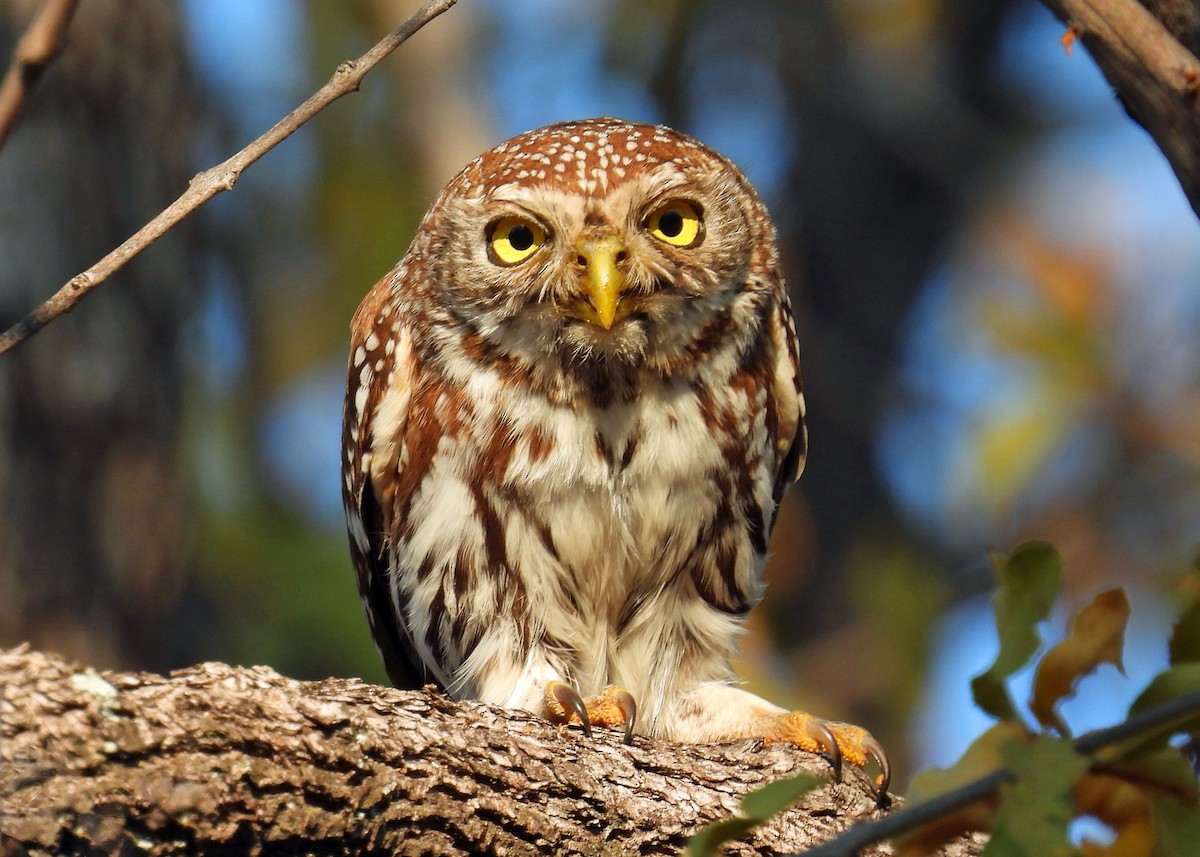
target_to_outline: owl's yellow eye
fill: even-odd
[[[662,205],[650,215],[646,223],[648,229],[655,238],[677,247],[689,247],[698,240],[702,223],[700,213],[694,205],[685,201],[677,200]]]
[[[545,232],[536,222],[524,217],[511,215],[500,219],[491,227],[489,237],[489,248],[494,260],[503,265],[513,265],[523,261],[534,253],[545,241]]]

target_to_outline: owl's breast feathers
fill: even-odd
[[[583,404],[558,403],[501,362],[460,347],[444,348],[441,333],[401,323],[389,288],[363,304],[351,357],[351,384],[359,389],[347,397],[345,488],[356,569],[372,629],[394,682],[411,686],[431,678],[461,696],[482,696],[480,677],[539,643],[562,660],[560,667],[586,690],[615,681],[641,689],[651,659],[682,682],[723,678],[741,618],[761,596],[760,576],[779,483],[793,480],[804,431],[787,329],[775,329],[788,310],[782,304],[763,314],[763,328],[737,353],[718,346],[679,379],[647,375],[612,385],[629,393]]]

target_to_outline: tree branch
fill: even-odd
[[[78,5],[78,0],[46,0],[29,25],[16,46],[12,62],[0,86],[0,148],[2,148],[25,102],[27,95],[46,69],[63,50],[65,33]]]
[[[1195,212],[1200,213],[1200,61],[1185,45],[1197,45],[1197,13],[1180,0],[1146,0],[1161,19],[1135,0],[1043,0],[1044,4],[1076,32],[1119,95],[1130,115],[1149,132],[1170,162]]]
[[[1142,6],[1146,7],[1171,33],[1176,39],[1195,56],[1200,56],[1200,7],[1192,0],[1140,0]]]
[[[48,300],[0,336],[0,355],[16,347],[53,320],[72,309],[92,290],[183,219],[220,192],[231,189],[242,172],[335,100],[358,89],[362,79],[383,59],[427,23],[453,6],[457,0],[432,0],[357,60],[342,63],[324,86],[269,130],[229,159],[195,176],[184,193],[149,223],[87,270],[68,281]]]
[[[639,738],[628,748],[617,731],[598,730],[592,740],[524,713],[452,701],[440,693],[399,691],[342,679],[300,683],[266,669],[205,664],[167,676],[80,671],[59,659],[23,648],[0,653],[0,853],[42,854],[97,851],[153,854],[256,853],[258,848],[312,854],[415,853],[677,854],[694,830],[735,812],[739,798],[757,786],[800,771],[829,774],[824,759],[778,744],[685,745]],[[730,853],[763,855],[800,850],[836,835],[860,818],[878,816],[869,779],[854,769],[843,783],[824,786],[732,848]],[[963,840],[945,851],[949,855],[979,854],[979,840]],[[866,856],[891,853],[877,845]]]

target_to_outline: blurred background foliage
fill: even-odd
[[[1200,536],[1200,229],[1154,143],[1126,117],[1082,47],[1064,51],[1061,26],[1034,0],[464,0],[369,75],[362,91],[333,105],[173,235],[0,365],[0,644],[29,640],[96,665],[164,669],[206,659],[269,664],[292,676],[356,675],[384,680],[353,585],[339,503],[339,427],[349,316],[365,292],[400,257],[433,194],[472,156],[514,133],[556,120],[605,114],[674,125],[730,155],[758,186],[776,219],[799,322],[811,426],[810,466],[780,511],[767,601],[751,620],[741,672],[771,699],[869,726],[905,770],[953,759],[985,723],[970,705],[966,680],[992,660],[987,550],[1045,537],[1063,551],[1071,607],[1110,581],[1131,586],[1134,608],[1126,671],[1146,678],[1163,665],[1172,605]],[[326,3],[292,0],[90,0],[0,160],[0,321],[5,327],[169,203],[193,173],[238,150],[415,9],[415,0]],[[1064,713],[1080,730],[1117,719],[1133,692],[1112,670],[1088,681]],[[0,55],[6,57],[34,7],[33,0],[0,3]]]

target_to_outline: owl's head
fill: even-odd
[[[664,373],[720,340],[753,335],[778,280],[773,226],[752,187],[732,163],[703,144],[668,128],[603,118],[552,125],[514,137],[477,158],[452,180],[431,209],[414,244],[428,265],[425,282],[437,304],[486,340],[490,350],[530,363],[574,361],[645,367]]]

